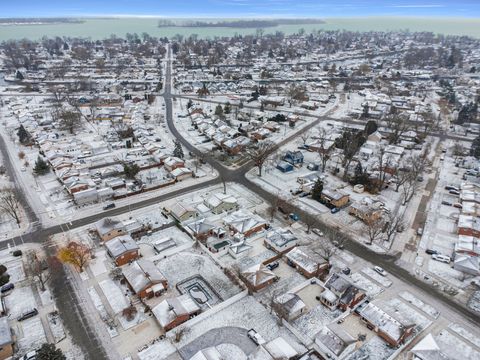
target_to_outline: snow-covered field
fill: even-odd
[[[478,334],[474,334],[460,325],[455,323],[453,323],[448,326],[451,331],[454,332],[470,342],[479,348],[480,348],[480,338]]]
[[[176,284],[192,276],[201,275],[216,292],[225,300],[239,293],[241,289],[232,283],[221,270],[208,256],[185,251],[173,255],[161,260],[156,264],[159,269],[171,284]]]
[[[326,325],[330,323],[342,313],[340,310],[332,311],[322,304],[318,305],[292,322],[292,324],[305,338],[309,338],[313,341],[317,333]]]
[[[355,352],[348,357],[347,356],[347,360],[385,360],[389,358],[395,351],[395,350],[387,346],[387,343],[377,336],[373,336],[369,341],[364,344]]]
[[[442,330],[435,338],[437,343],[441,350],[449,359],[454,360],[480,360],[480,353],[451,333],[446,330]]]

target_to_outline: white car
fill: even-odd
[[[21,171],[24,172],[26,171],[26,168],[25,167],[21,167]]]
[[[263,338],[256,330],[252,329],[251,329],[247,332],[247,336],[254,342],[258,345],[260,345],[265,344],[265,340]]]
[[[387,275],[386,271],[382,268],[378,266],[374,266],[374,268],[373,269],[378,273],[383,276],[386,276]]]

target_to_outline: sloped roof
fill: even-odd
[[[131,264],[125,266],[122,270],[123,274],[130,285],[136,293],[144,289],[149,285],[157,284],[161,282],[166,281],[166,279],[157,267],[151,261],[144,259],[140,259],[135,261]]]
[[[257,264],[243,271],[242,275],[248,282],[254,286],[258,286],[267,282],[277,277],[276,275],[262,264]]]

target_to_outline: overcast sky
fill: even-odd
[[[0,17],[38,17],[61,16],[103,16],[107,15],[122,16],[201,17],[348,17],[387,15],[392,16],[430,16],[453,17],[475,17],[480,18],[480,0],[339,0],[169,0],[50,0],[46,1],[38,0],[24,0],[20,1],[0,0]]]

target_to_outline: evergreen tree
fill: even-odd
[[[364,131],[368,137],[368,135],[370,135],[376,131],[377,131],[378,127],[377,122],[373,120],[370,120],[366,123]]]
[[[223,112],[224,110],[224,114],[230,114],[231,110],[231,105],[228,101],[225,106]]]
[[[17,76],[15,76],[17,80],[23,80],[24,78],[23,74],[19,71],[17,69],[16,75]]]
[[[36,359],[39,360],[65,360],[66,358],[61,349],[55,348],[57,347],[53,344],[45,343],[37,350],[36,355]]]
[[[34,172],[38,175],[43,175],[49,172],[50,170],[48,163],[45,161],[44,161],[42,157],[38,156],[36,161],[35,163]]]
[[[29,143],[30,141],[30,135],[26,130],[23,125],[20,125],[20,126],[17,132],[17,135],[19,138],[20,143],[25,144]]]
[[[323,186],[324,186],[323,182],[319,179],[318,178],[312,190],[312,198],[315,200],[320,201],[323,190]]]
[[[223,110],[222,106],[221,105],[217,105],[215,109],[215,115],[216,115],[220,117],[222,117],[224,113]]]
[[[473,140],[471,147],[470,152],[471,155],[478,159],[480,159],[480,135]]]
[[[183,159],[184,157],[183,149],[179,140],[176,140],[175,143],[175,147],[173,152],[173,156],[177,157],[178,158]]]
[[[140,168],[137,164],[133,163],[134,164],[129,164],[125,163],[123,166],[125,176],[130,179],[134,179],[140,170]]]
[[[187,104],[187,109],[189,109],[193,106],[193,102],[190,98]]]

